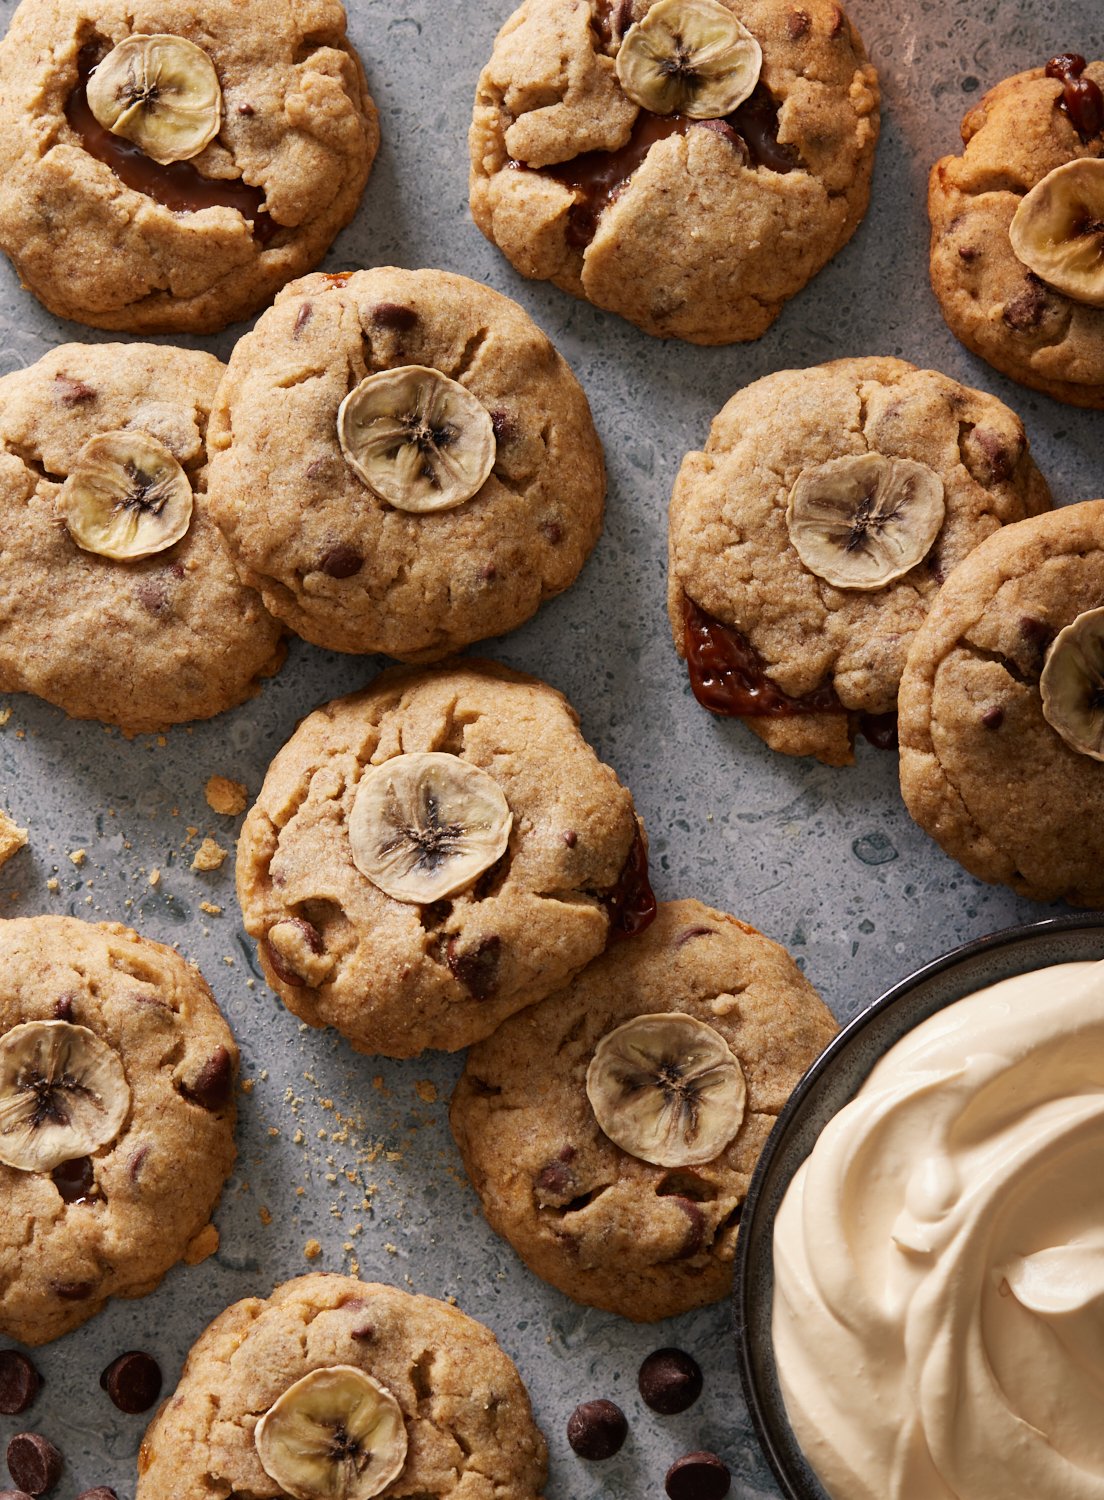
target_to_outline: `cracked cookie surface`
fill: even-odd
[[[255,938],[267,981],[295,1014],[313,1026],[334,1025],[358,1050],[403,1058],[429,1048],[456,1050],[488,1034],[507,1016],[541,999],[603,950],[612,933],[611,896],[641,843],[631,796],[582,738],[576,716],[562,695],[543,683],[489,663],[466,661],[449,667],[384,672],[368,690],[327,704],[305,720],[273,762],[238,843],[237,882],[245,929]],[[349,825],[359,782],[368,767],[411,752],[445,752],[487,773],[503,791],[513,820],[506,854],[471,885],[448,900],[423,904],[389,897],[355,865]]]
[[[772,374],[738,392],[714,419],[705,450],[685,456],[670,506],[668,608],[677,649],[685,659],[693,626],[686,602],[742,639],[780,695],[811,701],[768,713],[737,715],[774,750],[848,765],[854,758],[853,739],[863,715],[892,715],[909,641],[926,616],[946,574],[996,528],[1050,507],[1049,492],[1031,457],[1022,423],[1002,402],[941,375],[892,358],[863,358]],[[903,576],[873,591],[835,587],[806,568],[791,542],[787,524],[788,494],[802,472],[841,457],[871,451],[924,464],[942,481],[946,510],[941,528],[926,555]]]
[[[539,1500],[546,1475],[546,1448],[518,1371],[487,1328],[446,1303],[345,1276],[316,1274],[285,1282],[266,1299],[252,1298],[236,1303],[216,1318],[192,1348],[177,1390],[149,1427],[140,1452],[137,1500],[194,1500],[198,1494],[277,1500],[284,1492],[261,1467],[253,1439],[258,1420],[295,1380],[329,1366],[354,1366],[382,1384],[399,1403],[407,1432],[407,1457],[402,1473],[381,1492],[382,1499],[441,1500]]]
[[[472,213],[478,226],[524,276],[545,280],[629,320],[650,334],[710,344],[756,339],[765,332],[785,304],[849,239],[866,211],[879,121],[879,84],[856,33],[835,0],[723,0],[763,47],[762,79],[753,97],[726,120],[692,121],[654,115],[631,102],[618,81],[614,62],[625,32],[651,10],[651,0],[527,0],[505,23],[479,81],[470,136]]]
[[[962,120],[963,154],[938,160],[930,174],[928,204],[931,227],[930,279],[947,324],[966,347],[1012,379],[1076,406],[1104,408],[1104,309],[1077,302],[1041,281],[1013,253],[1008,229],[1023,197],[1051,171],[1071,161],[1104,156],[1104,134],[1084,139],[1062,108],[1063,82],[1038,67],[999,82]],[[1092,62],[1083,76],[1104,87],[1104,62]]]
[[[729,1293],[740,1214],[755,1163],[774,1121],[799,1078],[837,1031],[832,1016],[786,951],[744,923],[690,899],[661,904],[654,924],[634,942],[613,949],[543,1003],[513,1018],[471,1051],[451,1103],[450,1120],[464,1163],[492,1227],[510,1242],[531,1270],[573,1299],[640,1321],[654,1321],[720,1300]],[[746,1113],[738,1134],[714,1160],[697,1167],[663,1168],[626,1153],[601,1132],[586,1094],[587,1071],[599,1040],[634,1016],[669,1012],[690,1016],[716,1030],[739,1060],[747,1085]]]
[[[283,661],[282,629],[264,608],[258,595],[241,583],[207,507],[207,422],[223,366],[207,353],[150,345],[68,345],[54,349],[33,365],[0,378],[0,538],[6,563],[0,574],[0,691],[30,691],[76,716],[117,724],[130,733],[160,730],[188,720],[207,718],[248,698]],[[125,429],[147,433],[167,448],[185,471],[193,492],[192,518],[185,536],[173,546],[140,561],[116,561],[78,547],[57,509],[62,486],[85,444],[96,435]]]
[[[1083,612],[1104,607],[1104,499],[1071,505],[1009,528],[990,538],[953,572],[910,650],[900,692],[901,788],[909,813],[951,856],[981,880],[1005,884],[1027,897],[1094,908],[1104,907],[1104,825],[1098,814],[1104,795],[1104,764],[1071,748],[1043,716],[1038,677],[1053,637]]]
[[[27,1022],[63,1020],[92,1031],[122,1061],[131,1103],[118,1135],[95,1151],[44,1173],[0,1164],[0,1333],[31,1345],[43,1344],[71,1330],[101,1310],[109,1298],[147,1296],[204,1231],[234,1160],[235,1089],[238,1055],[233,1037],[200,973],[177,953],[118,924],[90,924],[69,917],[40,917],[0,921],[0,1036]]]
[[[12,259],[22,281],[53,314],[105,328],[141,332],[213,332],[260,309],[284,283],[312,268],[355,212],[379,143],[377,117],[359,60],[345,36],[345,11],[336,0],[107,0],[22,0],[0,49],[0,245]],[[222,89],[219,133],[196,157],[164,168],[97,125],[84,100],[84,80],[92,66],[130,35],[165,33],[192,40],[211,58]]]
[[[602,453],[585,395],[560,355],[517,304],[469,279],[441,272],[385,269],[309,277],[287,288],[233,352],[211,421],[211,505],[245,581],[261,592],[268,607],[302,637],[332,650],[386,653],[404,660],[431,660],[517,625],[573,582],[600,533],[605,491]],[[429,367],[460,383],[490,415],[495,446],[493,471],[473,496],[455,507],[418,515],[378,497],[347,461],[338,440],[338,411],[347,395],[368,376],[404,366]]]

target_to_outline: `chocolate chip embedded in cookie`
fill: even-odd
[[[531,1270],[575,1300],[642,1321],[660,1320],[718,1300],[729,1293],[739,1220],[753,1168],[770,1128],[797,1080],[835,1033],[834,1020],[785,950],[741,922],[691,900],[661,904],[655,922],[639,939],[611,950],[544,1002],[508,1021],[471,1051],[451,1103],[450,1124],[491,1227],[509,1241]]]
[[[132,1298],[148,1294],[205,1229],[234,1159],[236,1046],[200,973],[173,951],[115,924],[90,924],[68,918],[39,917],[0,922],[0,1189],[6,1209],[0,1220],[0,1333],[31,1345],[44,1344],[88,1320],[113,1296]],[[214,1058],[223,1059],[227,1086],[215,1096],[195,1090]],[[25,1252],[33,1228],[34,1255]]]
[[[526,0],[503,26],[479,81],[470,136],[472,213],[479,228],[518,269],[626,318],[650,334],[712,345],[761,337],[788,300],[848,241],[866,211],[879,121],[879,87],[860,40],[835,0],[753,0]]]
[[[209,354],[147,344],[68,344],[0,380],[0,516],[6,565],[0,573],[0,692],[31,691],[77,718],[100,719],[135,734],[213,715],[251,696],[283,661],[282,631],[254,591],[241,583],[207,506],[207,422],[223,366]]]
[[[269,608],[301,636],[331,650],[386,653],[406,661],[428,661],[516,626],[573,582],[599,536],[606,490],[602,452],[585,395],[554,347],[516,303],[471,280],[442,272],[386,269],[312,276],[287,288],[233,352],[211,421],[211,506],[244,580],[261,592]]]
[[[1104,825],[1097,813],[1104,797],[1104,499],[1071,505],[1007,528],[989,538],[954,570],[911,647],[900,690],[901,788],[911,815],[950,855],[980,879],[1004,884],[1039,901],[1065,900],[1076,906],[1104,909]]]
[[[314,267],[355,211],[379,144],[378,120],[359,59],[345,36],[345,12],[337,0],[199,0],[182,6],[154,0],[137,7],[114,0],[21,0],[0,50],[0,246],[12,259],[22,281],[53,313],[97,326],[134,332],[213,332],[260,309],[284,283]]]
[[[774,750],[849,765],[857,732],[884,748],[894,748],[897,689],[910,639],[927,614],[946,573],[998,527],[1049,507],[1049,491],[1031,458],[1022,423],[1002,402],[940,375],[891,358],[865,358],[774,374],[751,384],[731,399],[714,421],[705,450],[685,456],[670,506],[668,605],[674,637],[699,702],[716,714],[740,718]]]
[[[251,1298],[229,1307],[206,1329],[192,1349],[176,1392],[150,1425],[140,1450],[137,1500],[191,1500],[205,1489],[218,1494],[285,1495],[301,1500],[340,1495],[355,1500],[381,1495],[452,1497],[500,1494],[514,1500],[539,1500],[547,1473],[546,1447],[518,1372],[489,1330],[446,1303],[342,1276],[313,1274],[283,1284],[268,1299]]]
[[[1104,65],[1069,52],[997,84],[962,120],[963,155],[938,160],[930,175],[928,203],[931,226],[931,281],[948,326],[968,348],[1014,380],[1077,406],[1104,408],[1104,261],[1100,256],[1104,207]]]
[[[333,1025],[360,1051],[404,1058],[431,1047],[454,1051],[488,1035],[501,1021],[563,984],[611,942],[641,932],[654,917],[645,844],[630,794],[581,737],[575,712],[552,687],[493,664],[467,660],[447,667],[384,672],[367,691],[329,703],[306,719],[274,760],[238,842],[237,881],[245,928],[256,939],[264,975],[292,1012],[314,1026]]]

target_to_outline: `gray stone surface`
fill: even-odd
[[[544,677],[569,694],[593,743],[632,788],[651,833],[655,885],[661,897],[692,895],[733,911],[789,946],[842,1019],[918,965],[960,942],[1046,912],[966,876],[912,825],[898,797],[894,758],[865,747],[850,772],[774,757],[741,727],[712,720],[694,704],[671,644],[663,608],[666,500],[683,451],[704,441],[712,415],[738,386],[773,370],[845,355],[891,352],[994,391],[1019,411],[1060,503],[1100,495],[1099,418],[1021,390],[963,351],[945,329],[927,284],[925,182],[932,159],[957,145],[959,117],[985,87],[1062,49],[1099,55],[1104,39],[1097,0],[854,1],[851,12],[882,75],[886,105],[872,209],[857,237],[757,345],[707,351],[652,341],[624,323],[515,275],[472,226],[467,213],[465,136],[475,79],[510,0],[352,0],[351,26],[382,112],[383,148],[360,213],[326,262],[331,268],[388,262],[459,270],[516,297],[558,344],[587,388],[609,459],[610,495],[606,534],[578,585],[488,654]],[[661,1495],[664,1468],[688,1447],[716,1447],[733,1467],[735,1496],[775,1495],[736,1388],[726,1307],[648,1329],[579,1308],[532,1278],[481,1221],[446,1126],[445,1105],[460,1059],[436,1056],[401,1064],[357,1058],[333,1036],[304,1032],[260,982],[233,903],[232,860],[214,875],[191,872],[188,827],[232,845],[235,823],[208,810],[202,788],[216,771],[258,788],[268,761],[305,711],[368,680],[381,663],[327,655],[297,643],[283,672],[252,704],[195,728],[131,741],[20,697],[0,735],[0,802],[31,831],[31,846],[0,873],[0,912],[127,919],[201,963],[240,1039],[253,1091],[241,1099],[240,1160],[218,1215],[223,1245],[213,1261],[171,1274],[154,1297],[116,1307],[36,1357],[49,1383],[31,1414],[0,1420],[0,1443],[28,1425],[53,1436],[69,1460],[57,1500],[105,1482],[129,1500],[143,1419],[118,1415],[96,1383],[101,1368],[121,1350],[143,1346],[158,1355],[171,1389],[189,1345],[223,1305],[308,1269],[306,1241],[322,1243],[315,1268],[347,1269],[445,1297],[490,1325],[520,1366],[553,1451],[548,1500],[637,1500]],[[693,1411],[672,1420],[653,1417],[636,1396],[635,1369],[648,1351],[670,1341],[694,1351],[707,1371],[706,1395]],[[0,269],[1,368],[29,363],[60,340],[100,336],[50,318]],[[623,1403],[631,1437],[618,1459],[591,1468],[573,1457],[562,1433],[575,1402],[602,1394]],[[238,329],[205,345],[225,356]]]

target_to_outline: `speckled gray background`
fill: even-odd
[[[738,386],[774,370],[849,355],[890,352],[995,392],[1020,412],[1059,503],[1102,494],[1101,419],[1021,390],[963,351],[945,329],[927,285],[925,183],[932,159],[957,146],[959,118],[983,88],[1062,49],[1101,55],[1100,0],[854,0],[850,11],[883,78],[884,117],[871,212],[856,237],[757,345],[706,351],[652,341],[624,323],[514,274],[467,217],[465,135],[475,80],[511,0],[351,0],[351,27],[382,114],[383,146],[362,208],[325,263],[333,268],[386,262],[463,271],[517,298],[555,341],[586,386],[606,449],[611,481],[606,533],[579,583],[522,630],[484,650],[561,687],[580,711],[585,733],[631,787],[649,829],[659,897],[693,895],[733,911],[789,946],[842,1019],[915,967],[958,943],[1044,911],[966,876],[912,825],[898,797],[894,757],[863,746],[851,771],[774,757],[742,727],[713,720],[694,704],[670,642],[663,606],[666,502],[683,451],[704,441],[712,415]],[[304,1032],[263,986],[236,916],[231,860],[215,875],[190,871],[189,827],[231,844],[237,824],[209,812],[202,789],[213,772],[258,788],[268,761],[305,711],[368,680],[381,663],[327,655],[297,642],[282,673],[249,705],[192,729],[132,740],[19,697],[0,735],[0,802],[31,831],[31,845],[0,873],[0,913],[124,918],[200,962],[240,1040],[253,1091],[241,1098],[240,1159],[218,1214],[222,1249],[200,1268],[171,1273],[155,1296],[115,1307],[36,1357],[48,1386],[28,1417],[0,1420],[0,1441],[29,1424],[57,1440],[69,1463],[57,1500],[104,1482],[130,1500],[143,1419],[119,1415],[97,1386],[99,1370],[120,1350],[142,1346],[157,1354],[171,1389],[190,1343],[225,1304],[308,1269],[306,1241],[322,1243],[315,1268],[346,1269],[446,1297],[491,1326],[520,1367],[553,1452],[548,1500],[640,1500],[661,1495],[665,1467],[686,1448],[714,1447],[731,1463],[737,1497],[776,1495],[737,1394],[725,1306],[648,1329],[578,1307],[532,1278],[481,1221],[447,1129],[445,1105],[460,1059],[435,1056],[400,1064],[357,1058],[333,1036]],[[642,1356],[669,1341],[694,1351],[707,1373],[706,1396],[684,1417],[658,1419],[639,1402],[634,1377]],[[45,315],[0,267],[1,369],[28,364],[60,340],[101,337]],[[622,1402],[632,1435],[619,1458],[589,1468],[569,1452],[563,1426],[575,1402],[602,1394]],[[226,357],[234,333],[203,345]]]

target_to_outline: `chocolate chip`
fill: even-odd
[[[985,728],[991,730],[996,730],[1000,728],[1004,719],[1004,710],[998,706],[991,706],[981,715],[981,721]]]
[[[715,934],[716,929],[704,926],[695,926],[685,930],[677,937],[675,947],[681,947],[696,937]]]
[[[28,1357],[14,1350],[1,1350],[0,1355],[0,1414],[11,1415],[22,1413],[32,1405],[43,1383],[39,1372]]]
[[[77,1496],[75,1500],[118,1500],[116,1490],[105,1486],[99,1486],[83,1492]]]
[[[807,12],[800,10],[795,10],[788,13],[786,23],[787,34],[791,40],[799,39],[808,33],[811,25],[811,20]]]
[[[157,575],[139,576],[134,583],[134,593],[138,601],[148,612],[156,617],[164,616],[169,606],[168,591],[163,577]]]
[[[680,1194],[671,1194],[671,1201],[686,1215],[688,1222],[684,1243],[681,1249],[673,1258],[678,1260],[688,1259],[699,1253],[704,1245],[706,1226],[706,1219],[701,1209],[695,1201]]]
[[[61,1453],[42,1435],[35,1433],[20,1433],[12,1437],[7,1448],[7,1463],[12,1480],[22,1490],[35,1497],[45,1494],[57,1484],[64,1466]]]
[[[459,953],[456,938],[449,939],[446,951],[447,964],[452,973],[475,1000],[487,1000],[496,990],[500,958],[501,940],[497,935],[492,935],[480,941],[476,948],[466,953]]]
[[[149,1354],[141,1351],[130,1351],[121,1355],[105,1368],[100,1377],[100,1384],[117,1408],[127,1414],[137,1414],[147,1411],[156,1403],[162,1389],[162,1374],[158,1364]]]
[[[72,1022],[74,1018],[74,1004],[76,997],[67,993],[59,997],[55,1004],[54,1014],[56,1019]]]
[[[611,1458],[622,1448],[629,1428],[624,1414],[612,1401],[598,1399],[583,1403],[576,1407],[567,1424],[567,1437],[570,1445],[576,1454],[591,1461],[601,1461]]]
[[[647,1406],[663,1415],[675,1415],[688,1409],[700,1396],[703,1385],[702,1372],[696,1361],[688,1354],[673,1348],[663,1348],[648,1356],[639,1369],[638,1384],[641,1396]]]
[[[575,830],[566,830],[563,835],[563,841],[568,848],[575,848],[579,839]]]
[[[343,579],[353,576],[360,571],[364,560],[362,554],[351,547],[339,544],[328,551],[323,557],[320,565],[323,572],[335,579]]]
[[[62,405],[69,409],[95,399],[96,391],[84,381],[70,377],[60,371],[55,377],[56,394]]]
[[[310,320],[313,312],[312,304],[308,301],[301,303],[293,327],[293,337],[298,337],[301,333],[303,329]]]
[[[70,1204],[78,1203],[87,1199],[93,1187],[94,1179],[93,1163],[89,1157],[85,1156],[62,1163],[51,1171],[51,1178],[63,1201]]]
[[[371,1342],[375,1337],[375,1329],[372,1324],[368,1323],[351,1330],[350,1337],[359,1342]]]
[[[750,159],[745,140],[733,126],[723,119],[709,119],[697,122],[700,128],[708,129],[713,133],[718,135],[743,156],[745,166]]]
[[[671,1500],[722,1500],[729,1493],[731,1482],[730,1470],[717,1455],[706,1451],[698,1451],[686,1455],[678,1460],[668,1469],[665,1480],[666,1493]]]
[[[306,981],[276,949],[270,940],[265,938],[265,948],[269,961],[278,978],[287,985],[296,988],[305,987]],[[319,955],[325,950],[321,935],[311,922],[299,917],[288,917],[273,925],[278,926],[290,925],[298,928],[311,953]]]
[[[495,409],[490,414],[493,431],[496,441],[500,445],[510,441],[516,436],[516,426],[511,416],[503,410]]]
[[[569,1166],[560,1161],[555,1161],[543,1167],[537,1174],[535,1180],[538,1203],[550,1202],[550,1203],[570,1201],[574,1195],[577,1184],[576,1178]]]
[[[1030,278],[1026,279],[1024,291],[1005,306],[1003,316],[1005,323],[1015,331],[1025,332],[1037,327],[1042,318],[1047,299],[1042,285]]]
[[[239,115],[247,117],[252,117],[255,113],[254,107],[248,103],[242,103],[237,106],[237,111]]]
[[[538,528],[546,538],[551,545],[558,545],[562,540],[563,535],[561,526],[555,522],[541,522]]]
[[[372,313],[372,320],[377,326],[398,331],[409,331],[419,323],[419,316],[415,310],[397,304],[384,302],[376,305]]]
[[[979,257],[980,252],[976,247],[968,246],[961,246],[958,250],[958,255],[964,262],[970,263]]]
[[[181,1095],[211,1112],[217,1112],[226,1106],[232,1094],[233,1076],[233,1061],[229,1052],[225,1047],[219,1047],[205,1063],[192,1084],[180,1084]]]
[[[76,1282],[52,1282],[52,1288],[56,1296],[62,1301],[83,1301],[92,1295],[96,1284],[91,1281],[80,1281]]]
[[[829,33],[830,38],[836,38],[843,32],[846,22],[846,18],[839,6],[833,6],[833,18]]]
[[[149,1154],[149,1146],[142,1146],[130,1157],[127,1167],[128,1175],[132,1182],[136,1183]]]

